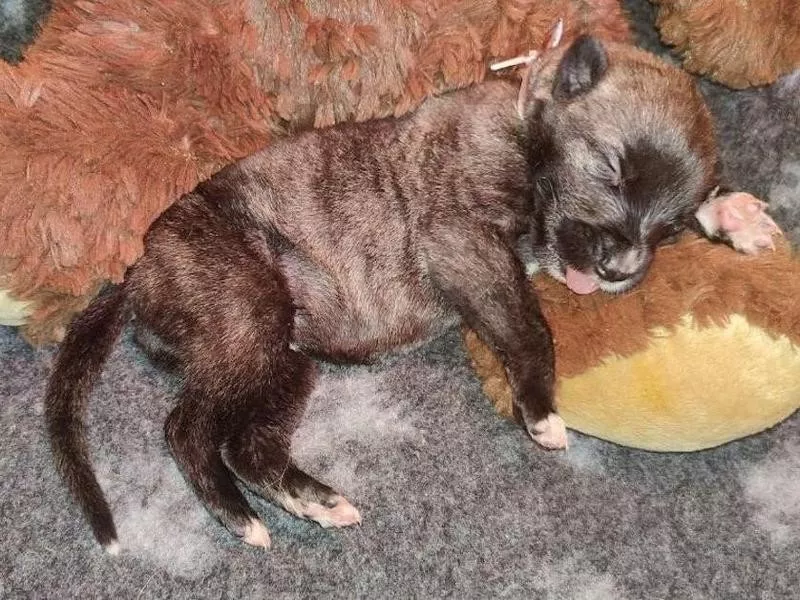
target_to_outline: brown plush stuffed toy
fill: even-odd
[[[791,415],[800,405],[800,261],[782,241],[776,251],[754,256],[739,255],[724,246],[688,236],[678,244],[660,249],[644,282],[632,292],[619,296],[597,294],[580,297],[545,275],[537,276],[533,282],[554,335],[559,386],[559,411],[570,428],[620,444],[658,451],[688,451],[711,447],[764,430]],[[511,416],[510,389],[500,362],[472,331],[465,331],[466,343],[485,391],[502,415]]]
[[[675,47],[683,57],[685,67],[690,71],[707,76],[733,88],[741,88],[772,83],[779,77],[800,67],[800,2],[763,0],[757,1],[727,0],[652,0],[658,7],[657,26],[664,42]]]

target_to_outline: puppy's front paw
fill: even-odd
[[[547,417],[536,422],[532,426],[528,426],[528,431],[534,441],[543,447],[549,449],[566,449],[568,446],[568,441],[565,423],[561,417],[555,413],[550,413]]]
[[[735,249],[746,254],[756,254],[765,249],[775,249],[773,236],[782,234],[781,230],[765,211],[766,203],[748,193],[736,192],[712,198],[704,203],[696,213],[696,217],[708,236],[727,238]]]

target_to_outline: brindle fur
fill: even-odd
[[[73,323],[62,346],[47,392],[47,416],[58,467],[87,516],[99,543],[110,549],[117,541],[111,513],[90,466],[81,423],[88,392],[129,313],[135,314],[138,333],[162,360],[180,368],[184,376],[178,403],[165,423],[166,441],[185,475],[209,510],[236,535],[243,536],[257,516],[237,487],[236,480],[301,516],[312,516],[311,505],[333,510],[342,498],[292,464],[289,442],[315,381],[315,359],[365,362],[384,352],[431,338],[461,318],[498,352],[509,374],[518,419],[529,428],[554,413],[554,353],[550,332],[528,283],[521,255],[531,255],[557,277],[563,277],[565,265],[603,270],[610,290],[628,289],[642,278],[656,245],[691,222],[695,210],[714,186],[716,169],[711,120],[689,77],[639,51],[580,38],[572,47],[548,52],[534,67],[523,118],[515,110],[518,89],[500,80],[431,100],[411,116],[310,131],[278,142],[226,168],[177,201],[149,229],[144,256],[130,269],[124,282],[97,298]],[[612,271],[634,253],[622,273]]]

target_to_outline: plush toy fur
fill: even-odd
[[[723,246],[688,237],[677,245],[661,248],[645,281],[633,292],[620,296],[597,294],[579,297],[546,276],[539,276],[532,283],[540,294],[543,310],[554,332],[559,380],[559,410],[570,428],[622,444],[659,451],[689,451],[715,446],[770,427],[800,408],[800,262],[785,242],[775,252],[753,257],[736,254]],[[499,361],[472,331],[467,331],[464,338],[485,390],[501,414],[511,416],[510,389]]]
[[[586,29],[603,38],[625,42],[630,34],[619,4],[613,0],[395,0],[316,2],[301,0],[185,0],[142,3],[134,0],[56,0],[46,27],[20,66],[0,65],[0,323],[26,323],[25,333],[35,343],[59,337],[64,323],[89,300],[104,280],[120,280],[125,270],[142,252],[142,236],[153,219],[171,202],[227,162],[253,151],[287,130],[406,113],[427,96],[484,79],[490,60],[512,56],[540,45],[559,16],[566,20],[565,42]]]
[[[741,88],[772,83],[779,77],[800,67],[800,3],[793,0],[702,0],[652,0],[658,7],[657,26],[664,41],[677,49],[684,59],[684,66],[690,71],[707,76],[733,88]]]

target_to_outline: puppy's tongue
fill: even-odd
[[[569,289],[575,293],[584,295],[594,293],[599,287],[599,286],[596,278],[591,274],[584,273],[576,270],[571,267],[566,267],[566,284]]]

